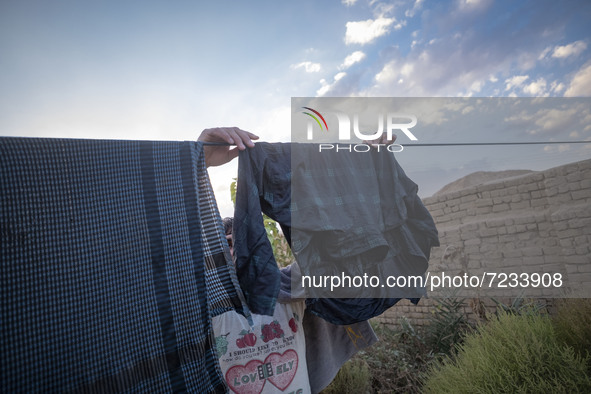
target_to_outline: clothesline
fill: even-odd
[[[536,141],[532,142],[480,142],[458,143],[431,143],[409,144],[397,144],[406,147],[421,147],[444,146],[472,146],[503,145],[537,145],[560,144],[580,144],[582,143],[591,144],[591,141]],[[222,142],[203,142],[203,145],[212,146],[235,146],[235,144],[226,143]]]

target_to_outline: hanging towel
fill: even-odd
[[[250,317],[239,289],[205,166],[201,142],[83,140],[0,137],[0,320],[2,325],[1,352],[2,388],[7,392],[223,392],[227,390],[218,365],[210,318],[233,309]]]

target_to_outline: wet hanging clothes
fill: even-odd
[[[319,152],[317,144],[256,143],[254,148],[240,152],[235,214],[234,252],[239,280],[250,308],[266,314],[277,293],[276,266],[263,224],[261,211],[280,223],[289,241],[303,275],[332,275],[344,271],[351,275],[372,275],[385,280],[386,276],[425,275],[431,247],[439,245],[437,231],[432,218],[417,195],[418,186],[408,178],[392,154],[385,151],[357,152],[327,151]],[[334,297],[323,290],[308,288],[307,310],[335,324],[352,324],[380,314],[402,298],[408,298],[415,302],[426,293],[423,286],[410,286],[404,289],[365,288],[341,293]]]
[[[2,323],[1,359],[2,385],[6,391],[41,392],[226,392],[227,388],[218,365],[210,318],[233,309],[250,317],[238,284],[205,166],[202,142],[80,140],[0,137],[0,224],[2,232],[0,244],[0,319]]]

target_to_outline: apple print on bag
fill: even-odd
[[[239,337],[236,341],[236,345],[240,348],[251,347],[255,346],[257,339],[257,338],[255,334],[251,332],[246,330],[242,330],[239,335]]]
[[[229,392],[233,394],[280,394],[311,393],[305,356],[305,345],[302,318],[305,307],[304,302],[277,305],[274,316],[253,315],[252,323],[236,312],[223,314],[212,318],[216,340],[219,344],[219,361]]]

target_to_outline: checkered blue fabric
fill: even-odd
[[[223,392],[227,390],[217,361],[210,318],[231,309],[248,316],[229,253],[205,166],[201,142],[172,142],[15,138],[0,138],[0,319],[2,327],[0,360],[2,392]]]

